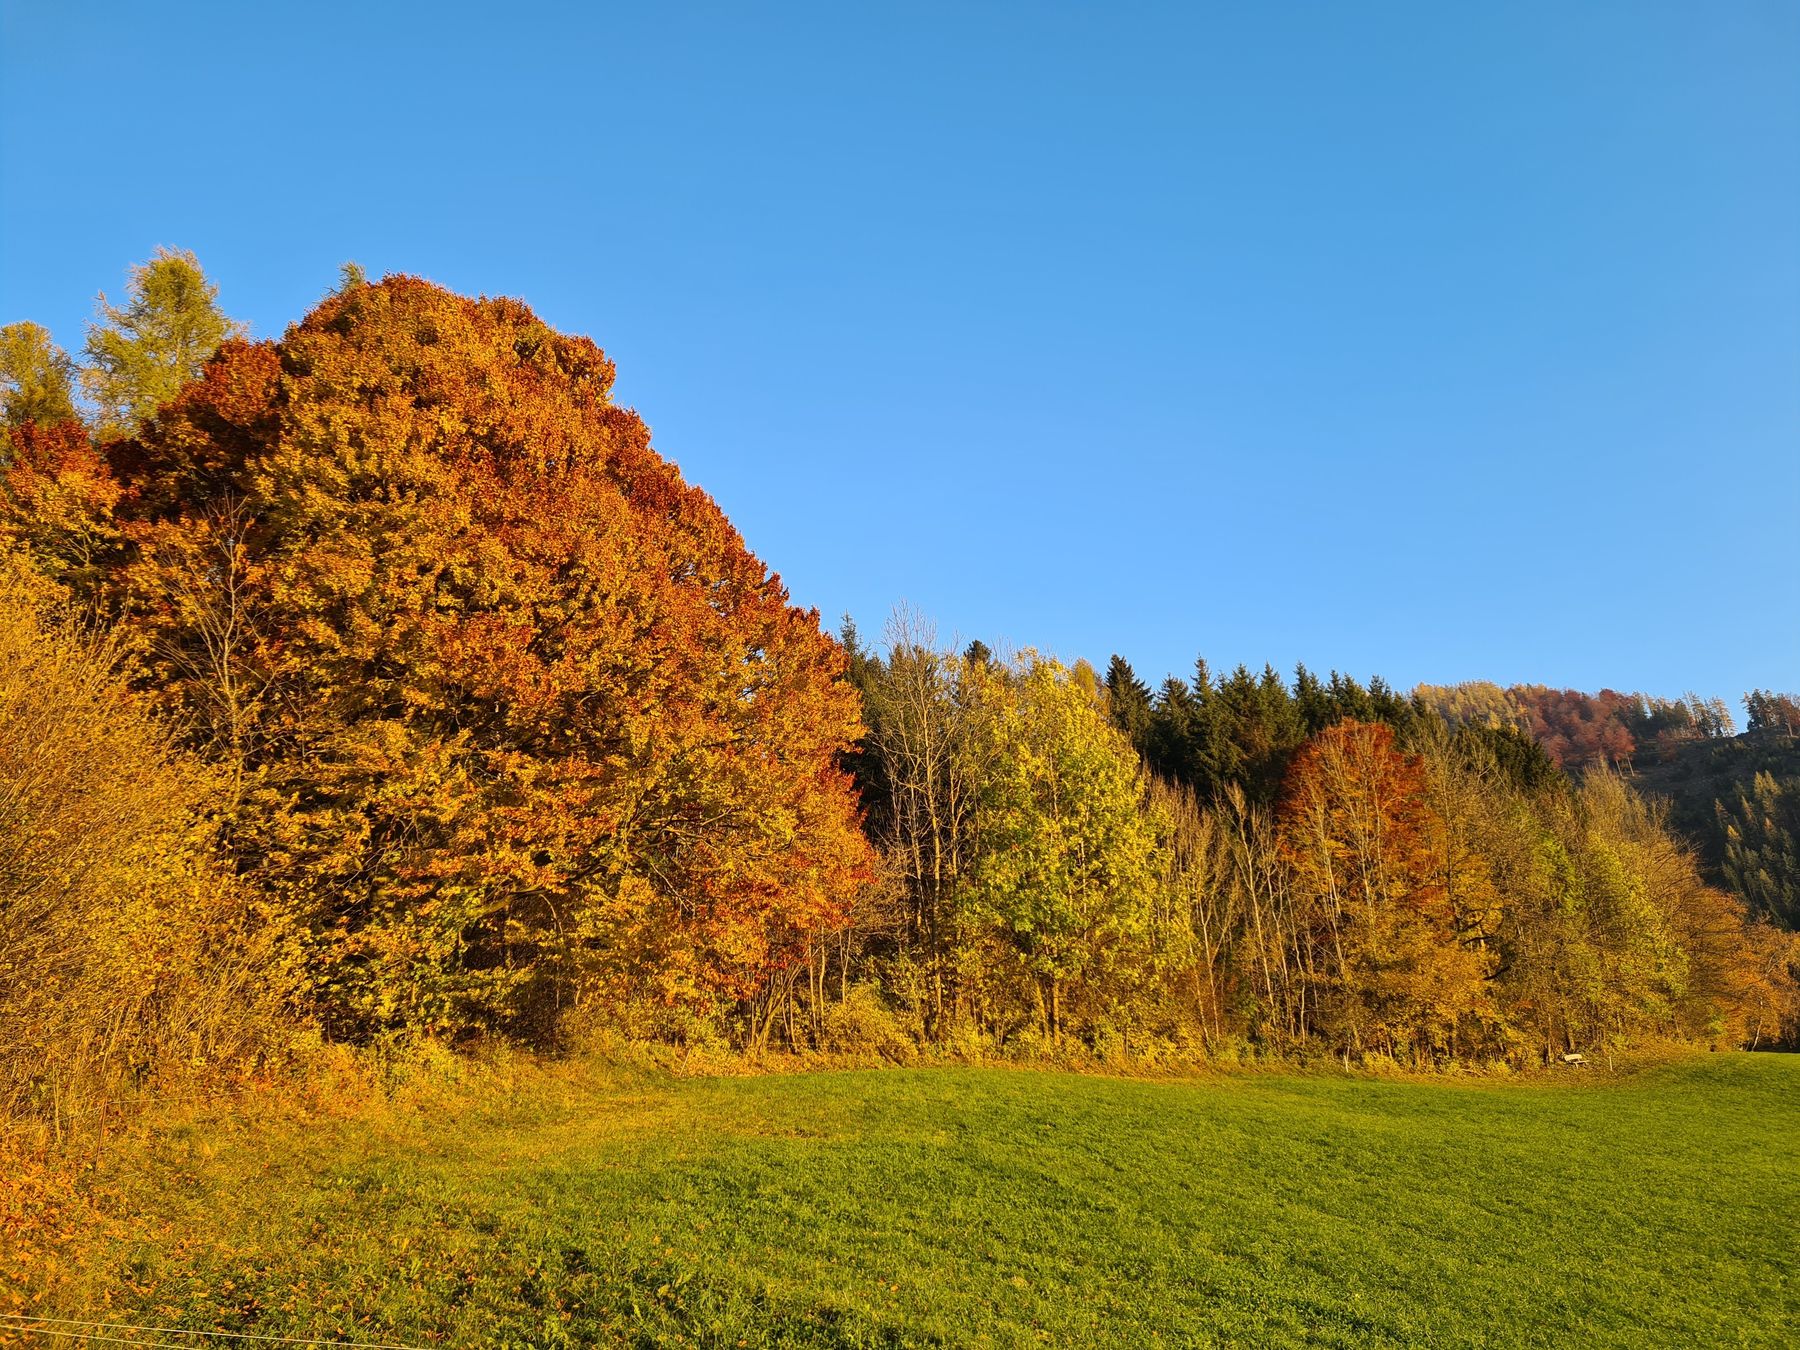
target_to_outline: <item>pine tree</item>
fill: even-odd
[[[1194,696],[1182,681],[1171,676],[1161,687],[1153,707],[1148,735],[1148,761],[1159,775],[1203,791],[1210,788],[1196,741],[1201,710]]]
[[[1115,726],[1123,732],[1140,754],[1148,754],[1152,714],[1150,689],[1136,675],[1130,664],[1120,655],[1114,654],[1110,660],[1104,682],[1109,713]]]
[[[1534,792],[1547,787],[1569,787],[1569,781],[1537,741],[1515,727],[1470,723],[1456,728],[1453,734],[1456,745],[1466,757],[1475,762],[1489,762],[1518,789],[1525,792]]]
[[[1410,701],[1391,687],[1380,675],[1371,678],[1368,690],[1368,695],[1374,719],[1402,731],[1410,720],[1412,709]]]
[[[1330,725],[1333,719],[1332,705],[1323,683],[1302,663],[1296,666],[1294,690],[1294,700],[1303,726],[1308,736],[1316,735]]]
[[[1771,690],[1757,689],[1742,697],[1747,716],[1746,731],[1754,733],[1781,732],[1791,736],[1800,732],[1800,696],[1781,694]]]
[[[1376,720],[1374,705],[1367,692],[1356,679],[1334,670],[1330,673],[1327,691],[1334,711],[1333,720],[1351,720],[1369,722]]]
[[[1757,772],[1749,790],[1732,803],[1721,801],[1714,806],[1726,841],[1723,869],[1727,884],[1755,910],[1789,929],[1800,928],[1800,779],[1779,779],[1767,772]]]
[[[1263,719],[1263,699],[1259,681],[1244,664],[1239,664],[1219,686],[1217,695],[1212,702],[1212,724],[1215,770],[1220,782],[1239,782],[1255,801],[1266,802],[1272,799],[1275,785],[1269,782],[1266,768],[1268,747]]]

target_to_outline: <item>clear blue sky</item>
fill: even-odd
[[[877,630],[892,602],[907,598],[953,633],[1103,661],[1117,649],[1153,680],[1207,658],[1383,674],[1398,684],[1472,678],[1715,693],[1800,685],[1800,3],[1101,5],[112,4],[5,0],[0,83],[0,322],[31,317],[77,348],[95,296],[160,244],[193,249],[257,335],[276,335],[331,286],[343,260],[527,301],[556,326],[593,335],[619,363],[619,394],[650,421],[660,448],[716,497],[802,602]]]

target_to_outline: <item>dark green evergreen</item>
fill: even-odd
[[[1514,727],[1496,727],[1470,723],[1458,727],[1454,734],[1455,741],[1465,756],[1475,761],[1488,760],[1521,789],[1531,792],[1553,785],[1568,785],[1569,781],[1554,761],[1534,738]]]
[[[1734,801],[1718,801],[1715,807],[1724,841],[1723,873],[1728,885],[1756,911],[1788,929],[1800,928],[1800,778],[1781,779],[1760,771]]]
[[[1152,717],[1152,697],[1150,689],[1136,675],[1130,664],[1120,655],[1114,654],[1109,663],[1103,684],[1106,691],[1108,712],[1115,726],[1124,733],[1141,755],[1148,758]]]

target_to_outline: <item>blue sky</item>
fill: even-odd
[[[593,335],[619,363],[619,392],[805,603],[873,629],[904,598],[952,633],[1103,661],[1120,650],[1150,679],[1208,660],[1380,673],[1399,685],[1474,678],[1725,694],[1800,681],[1800,6],[1790,3],[1151,5],[54,4],[4,0],[0,52],[0,321],[35,318],[77,349],[95,296],[160,244],[196,250],[231,312],[268,337],[305,313],[348,259],[474,292],[519,295],[556,326]]]

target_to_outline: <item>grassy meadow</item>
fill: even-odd
[[[1007,1069],[929,1068],[692,1078],[591,1064],[520,1070],[412,1103],[317,1119],[223,1117],[164,1126],[94,1169],[85,1186],[113,1204],[111,1234],[43,1312],[122,1323],[418,1346],[1111,1344],[1776,1345],[1800,1341],[1793,1224],[1800,1211],[1800,1056],[1721,1054],[1614,1077],[1596,1069],[1522,1083],[1259,1073],[1157,1081]]]

